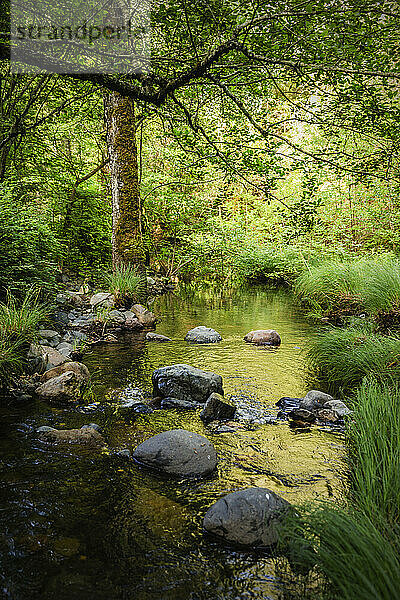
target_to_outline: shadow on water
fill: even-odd
[[[93,406],[87,409],[55,409],[39,403],[19,408],[11,406],[3,409],[0,445],[3,486],[0,493],[2,529],[1,542],[4,597],[19,600],[53,599],[140,600],[282,599],[285,586],[276,575],[272,558],[226,549],[202,536],[201,522],[206,509],[221,495],[246,486],[266,486],[293,502],[340,494],[342,438],[324,429],[294,430],[284,421],[264,423],[257,416],[276,415],[275,402],[282,396],[300,396],[305,394],[303,353],[313,332],[286,292],[255,288],[222,295],[207,292],[172,295],[158,299],[152,308],[163,320],[156,330],[174,339],[168,344],[146,343],[143,335],[127,336],[119,344],[97,347],[84,360],[94,374]],[[156,411],[131,421],[109,410],[109,392],[138,388],[151,394],[151,373],[156,367],[179,362],[215,371],[223,376],[225,394],[250,406],[254,420],[223,434],[202,424],[196,412]],[[205,435],[214,443],[219,455],[218,473],[212,478],[195,481],[171,480],[149,473],[113,452],[137,444],[148,436],[171,428],[185,428]],[[33,431],[43,423],[62,428],[78,427],[92,420],[100,424],[112,451],[95,455],[48,446],[34,438]],[[255,328],[275,328],[282,336],[280,349],[257,348],[242,342],[244,334]],[[187,330],[202,323],[219,331],[224,339],[220,344],[197,346],[182,341]]]

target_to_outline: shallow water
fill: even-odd
[[[248,486],[264,486],[274,490],[293,503],[340,494],[340,474],[343,449],[341,435],[326,428],[291,429],[287,421],[259,424],[277,413],[275,403],[281,396],[302,396],[306,392],[304,352],[314,332],[286,292],[254,288],[223,295],[210,291],[185,293],[159,298],[152,308],[162,319],[156,330],[174,339],[167,344],[145,342],[142,335],[127,335],[120,343],[95,348],[84,360],[93,373],[94,384],[88,407],[55,409],[39,403],[21,408],[10,406],[4,409],[0,445],[3,479],[1,517],[3,523],[1,540],[4,597],[21,600],[42,599],[201,600],[216,599],[278,599],[285,584],[276,577],[272,559],[223,548],[203,536],[201,524],[205,511],[220,495]],[[160,411],[129,420],[110,407],[110,397],[118,390],[125,395],[138,388],[151,395],[151,373],[156,367],[181,362],[218,373],[223,377],[225,396],[234,395],[239,407],[252,410],[253,422],[246,421],[235,431],[220,434],[202,424],[196,412]],[[206,435],[214,444],[219,454],[218,472],[211,479],[196,481],[169,480],[145,471],[115,454],[117,450],[134,447],[148,436],[172,428],[183,428]],[[96,455],[52,448],[36,440],[33,431],[40,425],[71,428],[93,421],[101,424],[111,452]],[[242,341],[246,332],[259,328],[275,328],[283,339],[279,349],[255,347]],[[219,330],[224,341],[211,345],[190,345],[182,340],[187,330],[201,323]]]

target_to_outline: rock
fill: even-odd
[[[299,408],[300,403],[302,399],[298,398],[286,397],[281,397],[277,403],[276,401],[276,406],[280,407],[282,410],[286,411],[289,409]]]
[[[334,400],[334,398],[328,394],[322,392],[317,390],[310,390],[306,395],[300,402],[300,407],[312,411],[317,410],[323,407],[325,403],[329,401]]]
[[[40,427],[37,431],[39,437],[44,440],[50,443],[69,444],[78,444],[93,448],[100,448],[105,446],[105,441],[101,434],[95,429],[91,427],[85,427],[80,429],[60,430],[48,427]]]
[[[290,507],[288,502],[267,488],[254,487],[241,490],[226,495],[210,507],[203,520],[203,526],[207,532],[229,543],[247,547],[266,547],[274,545],[278,540],[279,525]]]
[[[43,346],[31,344],[30,348],[28,352],[28,357],[32,362],[33,366],[40,372],[44,370],[48,370],[60,365],[68,361],[66,357],[55,349],[49,346]]]
[[[104,292],[100,292],[93,295],[90,299],[90,305],[95,309],[99,307],[105,308],[109,308],[114,306],[114,298],[113,294]]]
[[[82,381],[74,371],[67,371],[56,377],[54,377],[43,383],[37,388],[36,393],[40,398],[51,403],[59,404],[60,403],[72,403],[79,399],[81,393]]]
[[[88,369],[84,364],[77,362],[72,362],[70,361],[65,363],[47,371],[42,375],[40,379],[41,383],[45,383],[45,382],[62,374],[69,371],[73,371],[81,382],[88,382],[90,379],[90,373]]]
[[[324,422],[333,422],[333,423],[339,420],[339,419],[335,412],[331,410],[323,408],[318,413],[318,420]]]
[[[56,345],[60,343],[61,337],[59,333],[57,331],[44,329],[40,329],[39,331],[38,329],[38,335],[42,338],[50,341],[51,342]]]
[[[301,408],[296,408],[291,411],[290,411],[288,416],[293,420],[308,423],[313,423],[316,419],[316,415],[312,412],[308,410]]]
[[[212,393],[209,397],[205,404],[204,408],[200,414],[200,418],[204,423],[208,423],[212,421],[219,420],[219,421],[232,419],[236,411],[236,407],[224,400],[223,396],[217,393]]]
[[[146,335],[145,339],[148,341],[163,342],[167,342],[172,341],[169,337],[159,334],[151,332],[147,332]]]
[[[342,418],[347,415],[351,414],[351,413],[350,409],[346,406],[346,404],[339,400],[332,399],[324,403],[323,408],[328,410],[333,411],[338,418]],[[318,416],[319,418],[319,414],[318,412]]]
[[[141,443],[134,451],[132,456],[134,460],[140,464],[173,476],[186,477],[195,477],[208,475],[215,469],[217,462],[216,452],[212,444],[204,437],[195,433],[180,429],[167,431],[156,435]]]
[[[252,330],[243,337],[244,341],[258,345],[279,346],[281,343],[281,339],[278,333],[274,330]]]
[[[170,397],[177,398],[181,400],[205,403],[211,394],[215,391],[223,396],[222,377],[211,372],[207,372],[185,364],[178,364],[160,368],[154,371],[152,376],[153,388],[153,397],[157,397],[166,398]]]
[[[156,281],[151,277],[148,276],[146,279],[147,279],[147,283],[149,287],[154,286],[156,285]]]
[[[68,358],[70,358],[72,354],[74,351],[74,346],[71,344],[67,342],[61,342],[61,343],[57,345],[56,349],[62,354]]]
[[[116,310],[111,310],[108,316],[108,321],[112,324],[124,324],[126,319],[125,315],[122,311]]]
[[[68,298],[70,303],[75,306],[77,307],[81,307],[85,305],[87,301],[83,294],[82,294],[78,292],[70,291],[66,291],[65,293]]]
[[[141,414],[149,414],[153,412],[152,408],[141,399],[139,398],[134,398],[132,399],[126,399],[122,400],[120,404],[117,405],[117,409],[119,413],[126,414],[130,416]]]
[[[98,424],[94,423],[89,423],[91,424],[86,424],[81,427],[81,429],[85,429],[88,428],[93,429],[99,432],[99,433],[101,432],[101,428]]]
[[[78,328],[85,328],[91,326],[95,321],[95,317],[92,315],[82,315],[77,318],[72,320],[71,321],[71,327]]]
[[[87,334],[79,331],[68,331],[64,336],[64,341],[67,342],[71,343],[76,342],[83,342],[87,340],[88,338]]]
[[[161,409],[175,409],[192,410],[202,405],[193,402],[172,397],[167,397],[161,401]]]
[[[213,329],[203,326],[199,326],[189,330],[184,339],[184,340],[188,342],[201,344],[204,343],[214,343],[218,342],[222,340],[222,336],[218,332]]]
[[[147,327],[151,327],[155,325],[157,321],[156,316],[146,308],[139,304],[136,304],[131,307],[131,311],[135,314],[140,324]]]

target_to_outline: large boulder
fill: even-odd
[[[68,361],[68,358],[52,347],[44,345],[31,344],[28,354],[28,358],[35,370],[42,372],[51,369]]]
[[[188,342],[201,344],[206,343],[214,343],[218,342],[222,340],[222,336],[216,331],[214,329],[203,326],[198,326],[188,331],[184,339],[184,340]]]
[[[135,314],[140,324],[146,327],[153,327],[157,321],[157,317],[151,312],[146,308],[139,304],[136,304],[131,307],[131,311]]]
[[[36,394],[42,399],[50,403],[59,404],[67,404],[76,402],[81,397],[82,385],[82,379],[73,371],[67,371],[56,377],[54,377],[43,383],[36,389]]]
[[[210,396],[207,401],[204,408],[200,414],[200,417],[204,423],[208,423],[217,420],[227,420],[232,419],[236,411],[236,406],[225,401],[223,397],[219,394],[214,392]]]
[[[185,477],[195,477],[208,475],[215,469],[217,462],[216,452],[211,442],[199,434],[180,429],[167,431],[156,435],[141,443],[135,450],[132,456],[135,461],[142,465],[174,476]]]
[[[88,382],[90,379],[90,373],[88,369],[84,364],[77,362],[72,362],[70,361],[56,367],[45,372],[41,377],[40,381],[43,383],[64,373],[68,371],[73,371],[81,382]]]
[[[274,545],[278,540],[279,523],[291,506],[288,502],[267,488],[254,487],[241,490],[226,495],[211,506],[204,517],[203,526],[207,532],[230,544],[238,545],[246,547],[266,547]]]
[[[57,444],[77,444],[92,448],[100,448],[105,446],[105,442],[103,436],[97,431],[97,427],[93,423],[94,427],[88,426],[84,426],[80,429],[60,430],[45,426],[38,428],[37,433],[38,437],[50,443]]]
[[[318,410],[324,406],[328,402],[334,400],[332,396],[323,392],[316,390],[312,390],[307,393],[305,397],[300,400],[300,408],[312,411]]]
[[[281,343],[281,339],[278,333],[274,330],[252,330],[244,336],[244,341],[258,345],[279,346]]]
[[[211,372],[207,372],[191,366],[183,364],[177,364],[160,368],[154,371],[152,376],[153,388],[153,397],[157,397],[166,398],[170,397],[177,398],[181,400],[205,403],[211,394],[215,391],[223,396],[222,377]]]

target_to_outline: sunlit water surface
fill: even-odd
[[[256,415],[277,415],[276,401],[283,396],[301,397],[307,391],[304,353],[314,332],[287,292],[255,288],[226,293],[186,291],[157,299],[152,308],[162,320],[156,330],[174,339],[167,344],[144,342],[144,335],[127,336],[119,343],[95,348],[84,360],[93,374],[94,386],[89,409],[56,409],[40,403],[23,407],[10,406],[3,410],[0,444],[3,480],[1,513],[2,525],[1,544],[4,597],[18,600],[49,599],[144,600],[279,599],[286,584],[276,576],[272,558],[226,549],[204,537],[200,524],[207,507],[224,494],[248,486],[267,486],[293,503],[340,494],[343,445],[341,435],[326,428],[292,429],[286,420],[264,425],[246,424],[232,432],[218,433],[202,424],[197,412],[157,410],[132,421],[110,408],[111,393],[139,388],[151,396],[151,374],[156,367],[182,362],[222,375],[226,396],[236,396],[240,405],[248,404]],[[119,449],[132,448],[147,437],[172,428],[183,428],[206,435],[215,445],[220,460],[215,477],[198,481],[169,480],[145,471],[115,454]],[[111,452],[92,454],[46,446],[35,439],[34,430],[44,424],[65,428],[78,427],[93,420],[101,425]],[[247,345],[242,338],[250,329],[274,328],[282,335],[282,345],[276,349]],[[182,340],[187,330],[201,324],[215,328],[224,338],[220,344],[190,345]]]

